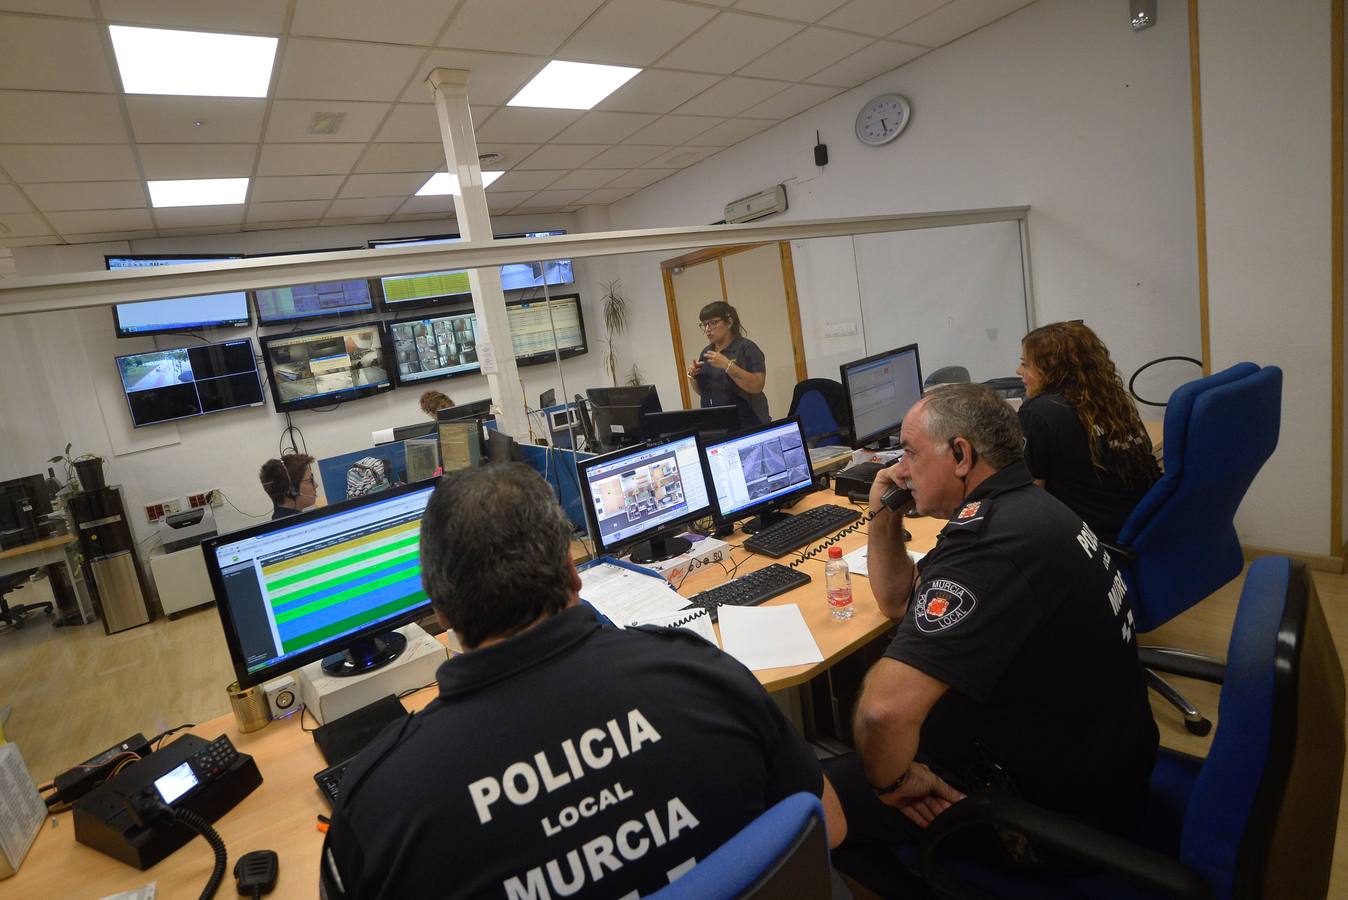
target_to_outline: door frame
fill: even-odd
[[[676,380],[679,385],[684,408],[690,408],[691,395],[683,365],[685,356],[679,326],[673,281],[674,269],[716,260],[721,286],[721,300],[726,302],[726,280],[723,261],[726,256],[767,246],[767,242],[700,249],[660,263],[676,366]],[[788,322],[797,382],[804,380],[808,377],[791,245],[789,241],[779,241],[778,245],[787,307]]]

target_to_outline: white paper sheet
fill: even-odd
[[[752,607],[723,606],[718,609],[723,649],[752,670],[756,670],[823,662],[823,657],[797,605],[788,605]]]
[[[851,574],[868,577],[868,547],[864,546],[844,555],[844,559],[847,563]],[[925,553],[907,550],[908,556],[915,564],[925,557]]]
[[[647,575],[608,563],[599,563],[582,571],[580,596],[620,628],[639,623],[643,624],[652,618],[675,613],[687,606],[687,600],[682,597],[659,575]]]
[[[692,631],[709,642],[714,646],[720,646],[708,612],[704,609],[690,610],[654,617],[639,623],[643,625],[656,625],[681,628]]]

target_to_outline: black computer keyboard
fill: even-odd
[[[339,796],[341,783],[350,760],[344,761],[315,774],[314,779],[324,797],[332,808],[336,806]]]
[[[769,599],[810,582],[812,577],[804,573],[775,563],[740,577],[718,587],[701,592],[690,599],[692,604],[706,608],[715,622],[718,618],[717,610],[721,605],[755,606]]]
[[[831,504],[825,504],[805,511],[768,527],[760,531],[746,540],[743,546],[753,552],[777,558],[805,546],[819,538],[830,536],[861,517],[859,510]]]

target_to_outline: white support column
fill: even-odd
[[[456,217],[462,237],[470,242],[494,239],[485,196],[467,93],[468,70],[436,68],[426,79],[432,92],[441,129],[448,171],[457,176],[459,191],[454,200]],[[499,267],[487,266],[467,270],[477,322],[477,344],[479,356],[493,402],[500,410],[498,421],[502,431],[518,439],[527,439],[529,431],[525,403],[512,346]]]

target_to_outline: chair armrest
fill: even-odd
[[[923,833],[920,847],[923,878],[940,889],[942,883],[936,860],[937,850],[946,839],[971,827],[987,825],[1001,825],[1026,836],[1032,843],[1093,866],[1109,870],[1167,895],[1195,900],[1212,897],[1211,889],[1200,876],[1176,860],[1116,836],[1088,826],[1075,819],[1049,811],[1019,799],[991,794],[981,794],[964,798],[942,813]]]
[[[1224,683],[1225,663],[1218,658],[1185,650],[1160,647],[1142,646],[1139,650],[1139,659],[1143,667],[1155,671],[1194,679],[1216,684]]]
[[[1112,556],[1116,556],[1129,563],[1135,562],[1138,558],[1138,554],[1131,549],[1123,546],[1109,543],[1104,541],[1099,541],[1100,546],[1107,550]]]

